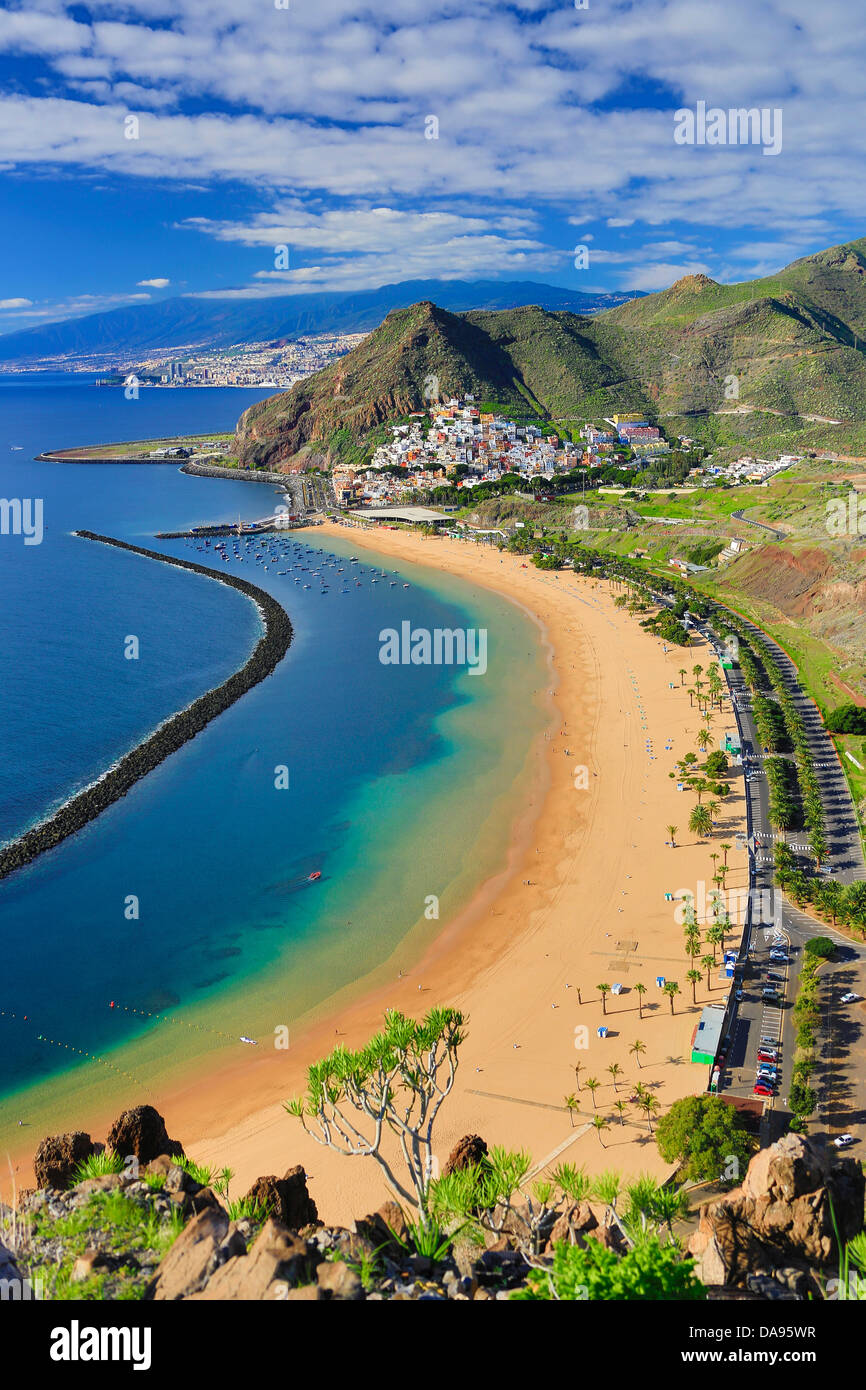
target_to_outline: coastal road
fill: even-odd
[[[840,1005],[840,996],[849,990],[866,997],[866,947],[822,925],[774,893],[773,849],[778,837],[769,820],[769,789],[748,690],[738,666],[728,674],[729,691],[741,738],[750,835],[750,880],[753,915],[742,984],[744,998],[737,1008],[731,1032],[732,1042],[722,1080],[725,1091],[750,1097],[754,1081],[759,1038],[780,1032],[782,1071],[778,1094],[766,1109],[761,1142],[770,1142],[787,1128],[787,1093],[795,1047],[795,1030],[791,1012],[806,940],[824,934],[837,941],[837,957],[822,969],[824,1020],[819,1048],[820,1058],[813,1082],[820,1095],[819,1109],[811,1124],[828,1140],[845,1130],[856,1135],[855,1153],[866,1145],[866,1007]],[[825,808],[831,872],[843,884],[866,878],[860,835],[844,774],[817,708],[801,688],[794,665],[779,646],[747,622],[747,630],[766,644],[803,719]],[[789,943],[788,964],[781,969],[782,1008],[765,1005],[761,992],[770,965],[769,948],[776,938]],[[804,867],[808,861],[807,835],[803,832],[783,835]],[[718,612],[719,626],[724,632],[724,610]]]

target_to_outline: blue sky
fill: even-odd
[[[866,233],[866,103],[861,66],[866,50],[866,9],[859,0],[596,0],[502,4],[481,0],[243,0],[145,0],[85,5],[13,2],[0,11],[0,332],[174,294],[249,296],[352,289],[428,277],[535,279],[579,289],[658,289],[691,272],[730,282],[772,272],[798,256]],[[727,110],[747,107],[782,112],[782,149],[768,156],[760,143],[677,144],[674,112],[701,103]],[[289,269],[276,268],[275,246],[289,246]],[[588,266],[575,268],[577,245],[588,247]]]

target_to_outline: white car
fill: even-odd
[[[858,1000],[860,996],[854,992],[848,992],[841,996],[841,1003],[852,1003]]]
[[[833,1143],[837,1148],[841,1148],[849,1146],[854,1142],[854,1138],[850,1133],[846,1133],[834,1138]]]

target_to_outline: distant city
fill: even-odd
[[[287,390],[298,381],[320,370],[336,359],[345,355],[368,335],[361,333],[327,333],[307,336],[290,341],[241,343],[222,349],[181,346],[169,351],[162,349],[134,359],[76,354],[39,363],[41,367],[78,372],[104,372],[97,385],[122,386],[133,376],[141,387],[181,387],[186,386],[268,388]],[[21,370],[33,370],[32,365]]]

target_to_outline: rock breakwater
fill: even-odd
[[[292,626],[286,611],[270,594],[241,578],[83,529],[74,534],[83,539],[97,542],[196,573],[238,590],[256,604],[264,624],[264,632],[245,664],[229,678],[162,723],[150,736],[128,753],[96,781],[73,796],[53,814],[0,849],[0,880],[6,877],[82,829],[123,796],[139,781],[273,671],[292,643]]]

